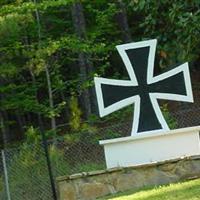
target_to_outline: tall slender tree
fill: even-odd
[[[80,1],[77,1],[73,3],[71,9],[72,15],[72,19],[74,26],[76,34],[80,40],[80,41],[84,41],[82,40],[86,39],[86,28],[85,19],[83,11],[83,7]],[[80,49],[80,51],[78,54],[78,61],[80,76],[80,84],[83,85],[84,85],[84,83],[88,81],[88,72],[92,71],[92,68],[91,63],[89,64],[88,56]],[[92,105],[90,95],[88,88],[84,88],[81,94],[81,100],[84,110],[85,117],[86,119],[91,115],[92,111]]]
[[[49,64],[47,63],[44,65],[46,77],[47,83],[48,93],[49,101],[49,105],[52,110],[54,109],[54,104],[53,93],[51,79],[49,68]],[[41,28],[40,15],[38,9],[35,10],[35,11],[37,23],[38,29],[38,47],[41,48]],[[54,115],[52,116],[51,117],[51,129],[55,131],[56,131],[56,119]],[[34,0],[34,3],[37,4],[37,2],[38,1]],[[40,122],[41,121],[41,117],[39,117]]]
[[[131,42],[132,40],[132,39],[129,26],[128,21],[126,7],[125,3],[121,0],[117,0],[116,3],[117,6],[119,10],[116,15],[118,25],[120,29],[122,36],[123,43],[124,42]]]

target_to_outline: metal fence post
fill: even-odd
[[[51,185],[53,197],[54,200],[57,200],[57,196],[55,184],[52,170],[50,158],[48,150],[48,145],[46,140],[44,131],[42,131],[42,136],[43,146],[45,153],[47,164],[49,175]]]
[[[6,192],[8,200],[11,200],[9,186],[8,174],[7,169],[6,161],[5,154],[4,150],[1,150],[2,155],[3,167],[5,180],[6,190]]]

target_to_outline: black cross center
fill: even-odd
[[[140,112],[139,119],[138,132],[143,132],[153,130],[161,129],[162,127],[158,119],[154,109],[152,105],[149,93],[164,93],[171,94],[186,95],[186,90],[184,82],[184,76],[183,72],[178,73],[172,76],[158,82],[147,84],[147,76],[148,60],[150,47],[143,47],[138,49],[132,49],[126,50],[127,55],[133,67],[138,84],[138,86],[125,86],[113,85],[103,84],[101,85],[105,108],[115,103],[125,99],[136,95],[140,95]]]

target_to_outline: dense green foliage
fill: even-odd
[[[179,62],[190,61],[194,70],[200,57],[200,22],[200,1],[171,0],[167,1],[139,0],[109,1],[101,0],[93,2],[86,0],[81,1],[69,0],[31,0],[0,1],[0,106],[1,136],[6,144],[12,139],[23,138],[26,131],[31,131],[30,126],[36,129],[44,127],[50,137],[56,134],[65,134],[68,130],[77,132],[87,125],[79,125],[86,120],[96,119],[97,110],[96,108],[93,87],[93,77],[103,75],[109,77],[127,78],[127,74],[114,46],[130,40],[137,41],[144,39],[158,38],[158,45],[156,67],[156,73]],[[65,132],[59,130],[60,124],[70,124]]]

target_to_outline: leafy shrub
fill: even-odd
[[[171,115],[168,109],[168,105],[167,104],[163,104],[165,105],[162,105],[161,109],[165,119],[170,129],[174,129],[178,127],[177,120],[173,117]]]

